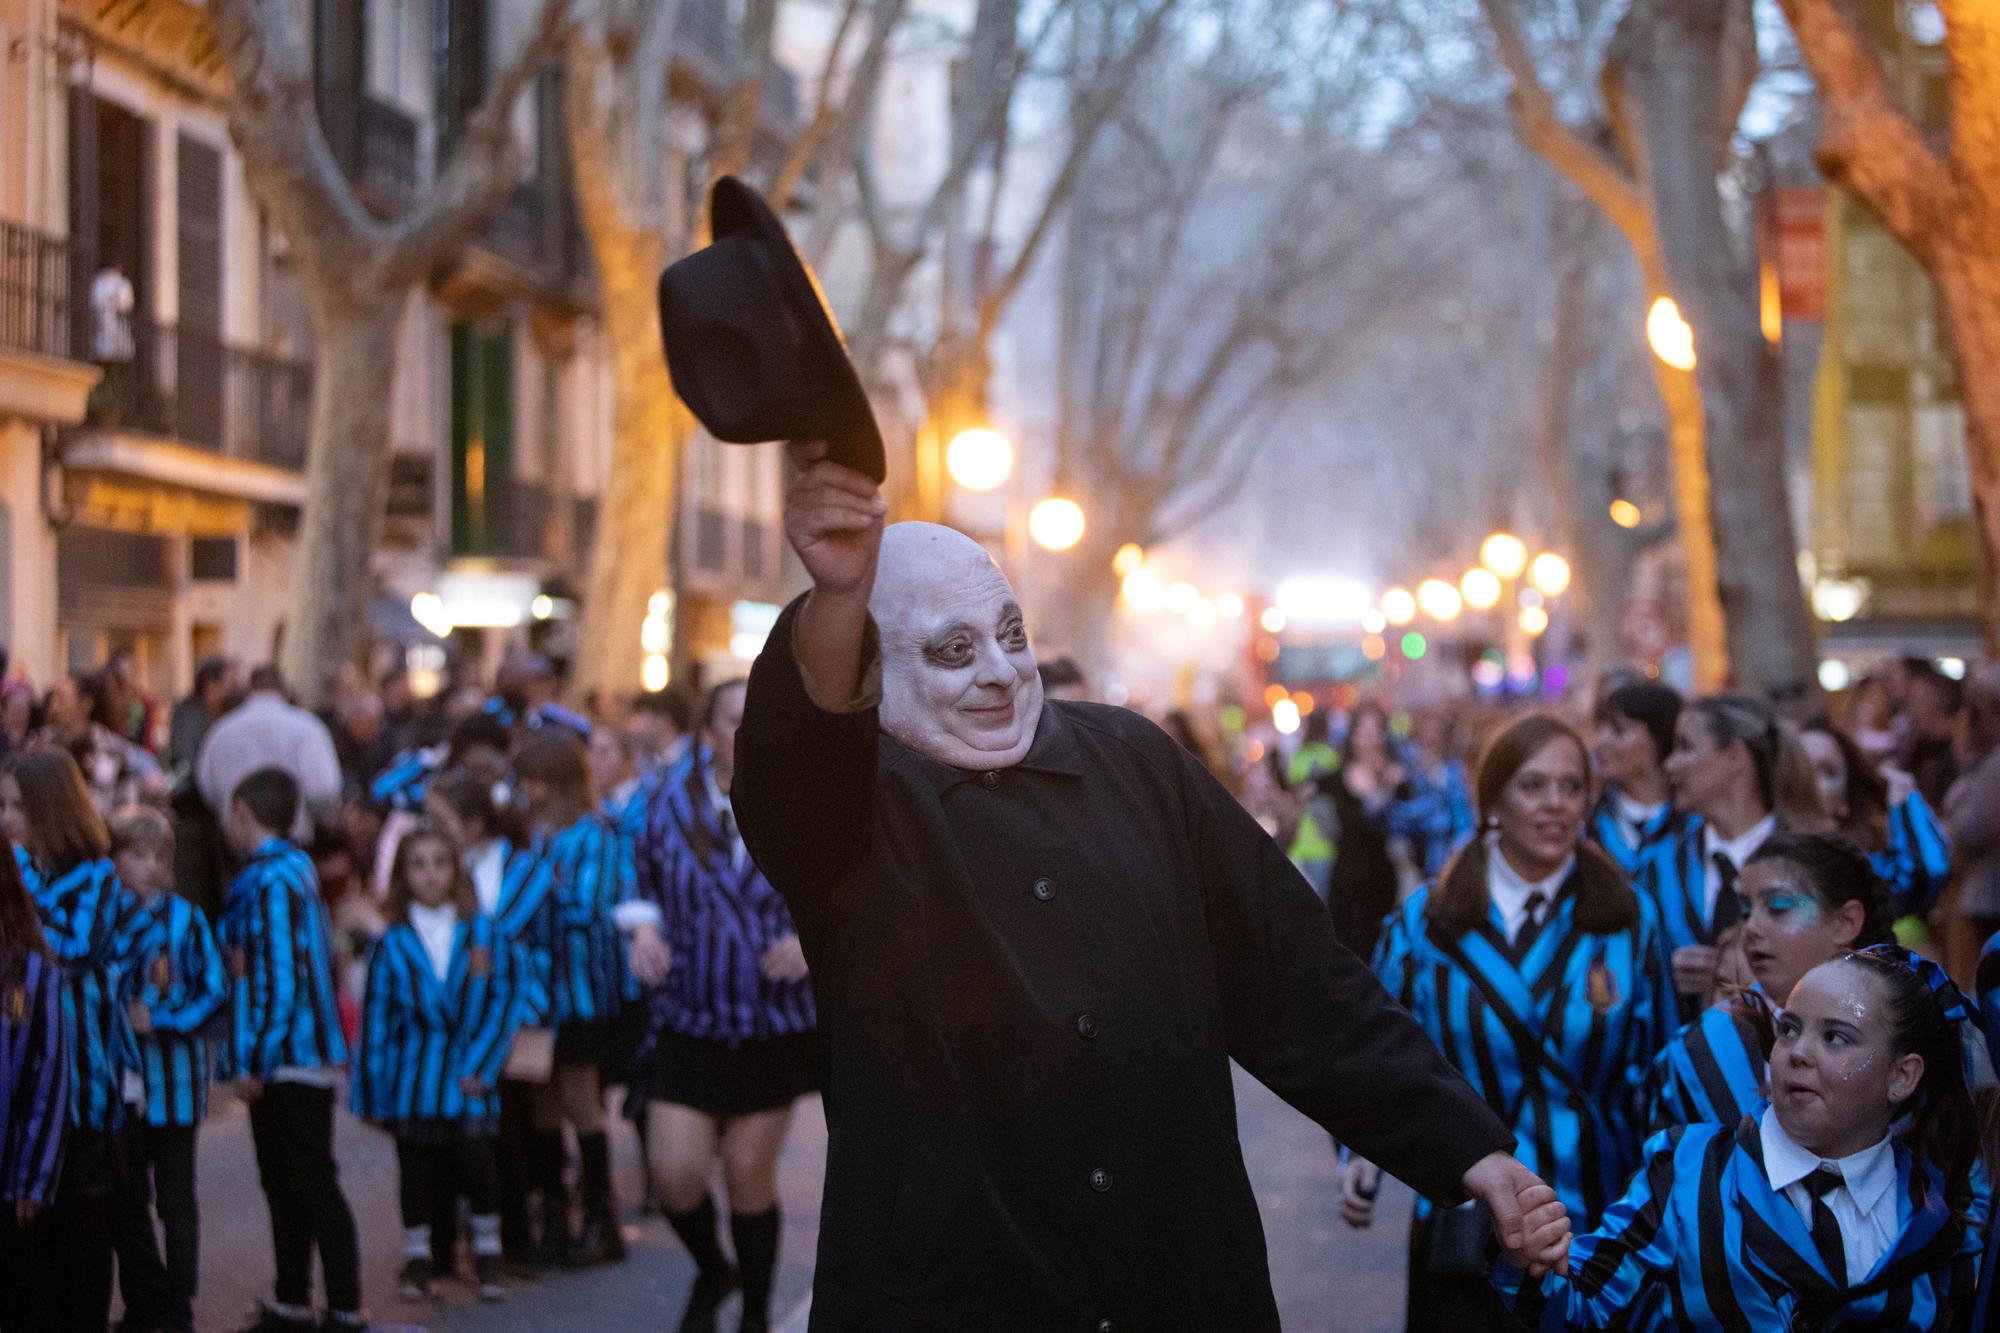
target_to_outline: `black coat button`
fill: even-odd
[[[1111,1173],[1103,1168],[1096,1168],[1089,1175],[1089,1186],[1095,1191],[1101,1193],[1107,1192],[1111,1188],[1113,1183]]]
[[[1085,1039],[1094,1039],[1099,1033],[1100,1027],[1098,1022],[1093,1015],[1086,1013],[1079,1016],[1075,1024],[1075,1028],[1078,1034]]]
[[[980,781],[987,790],[995,790],[1000,783],[1000,775],[994,771],[989,771],[982,774]]]
[[[1571,1111],[1581,1114],[1587,1109],[1587,1100],[1580,1091],[1572,1090],[1565,1099],[1566,1104]]]
[[[1046,878],[1039,878],[1033,882],[1032,890],[1033,896],[1038,900],[1044,902],[1052,901],[1056,894],[1055,886],[1052,881]]]

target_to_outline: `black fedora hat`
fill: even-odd
[[[710,196],[711,245],[666,267],[657,292],[665,350],[674,390],[715,438],[734,444],[799,439],[825,439],[831,458],[880,482],[887,476],[883,443],[869,401],[848,355],[842,335],[813,273],[762,196],[740,180],[726,175],[717,181]]]

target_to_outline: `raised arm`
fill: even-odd
[[[197,1031],[205,1025],[227,998],[227,981],[222,956],[206,918],[198,907],[189,906],[188,929],[182,940],[181,956],[173,961],[180,980],[170,997],[162,997],[162,1003],[148,1005],[152,1026],[156,1031],[186,1034]]]
[[[858,474],[824,460],[823,445],[792,445],[792,456],[802,469],[787,498],[787,535],[814,581],[813,589],[781,616],[752,669],[736,751],[732,801],[748,852],[809,932],[824,891],[860,855],[873,806],[878,739],[879,649],[867,608],[880,549],[884,504],[873,486]]]

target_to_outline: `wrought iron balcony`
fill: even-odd
[[[226,344],[217,334],[131,320],[130,356],[98,356],[104,377],[91,396],[88,423],[101,428],[154,434],[228,458],[258,462],[292,470],[303,470],[306,457],[313,375],[309,364],[264,351]],[[123,350],[115,342],[96,348],[100,352]]]
[[[51,357],[73,357],[72,323],[73,275],[69,241],[11,222],[0,222],[0,348]]]

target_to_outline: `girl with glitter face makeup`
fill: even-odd
[[[1936,963],[1883,944],[1815,966],[1799,980],[1777,1022],[1772,1096],[1734,1125],[1695,1124],[1665,1130],[1647,1144],[1645,1164],[1598,1230],[1575,1240],[1570,1278],[1550,1277],[1519,1292],[1515,1312],[1540,1328],[1817,1329],[1837,1328],[1947,1329],[1966,1326],[1982,1242],[1972,1180],[1977,1138],[1958,1025],[1969,1016],[1969,1005]]]
[[[1744,917],[1730,955],[1740,956],[1746,974],[1742,986],[1722,989],[1719,1001],[1677,1032],[1649,1070],[1646,1083],[1647,1115],[1654,1129],[1697,1122],[1733,1124],[1766,1093],[1767,1055],[1773,1041],[1772,1012],[1810,968],[1855,949],[1893,940],[1884,887],[1859,849],[1838,836],[1777,833],[1746,861],[1739,886],[1744,900]]]

